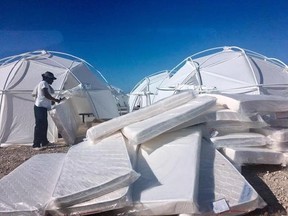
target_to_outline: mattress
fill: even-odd
[[[127,151],[126,144],[120,132],[104,139],[96,145],[92,144],[87,141],[85,141],[74,146],[69,150],[65,158],[61,173],[58,180],[52,195],[52,199],[49,204],[49,209],[61,208],[79,204],[104,195],[128,186],[136,180],[139,176],[132,168],[130,159]]]
[[[65,142],[69,145],[70,145],[74,144],[77,136],[77,132],[79,127],[80,127],[80,118],[78,114],[75,111],[72,105],[71,99],[67,99],[62,102],[54,106],[52,110],[49,111],[49,113],[57,127],[58,131],[62,136]]]
[[[184,213],[194,213],[198,212],[198,205],[197,201],[198,193],[198,182],[199,158],[201,147],[201,131],[200,127],[194,127],[171,132],[163,134],[151,140],[140,145],[138,155],[137,167],[136,169],[142,176],[133,184],[133,195],[134,209],[131,211],[138,215],[168,215]]]
[[[211,94],[211,95],[216,97],[217,99],[217,104],[224,106],[234,111],[248,115],[253,115],[259,113],[268,113],[283,112],[287,112],[288,110],[288,101],[286,97],[277,96],[273,95],[257,95],[235,94]]]
[[[162,100],[156,103],[125,115],[117,117],[92,127],[87,130],[86,136],[88,140],[92,143],[96,143],[102,139],[102,138],[106,137],[128,125],[135,123],[159,114],[179,106],[186,103],[194,98],[194,94],[190,91],[186,91],[169,97]]]
[[[229,160],[234,162],[235,163],[240,165],[247,164],[272,164],[277,165],[286,163],[283,154],[280,152],[275,151],[270,149],[257,147],[233,147],[231,148],[224,148],[222,149],[223,153]]]
[[[200,161],[198,199],[200,214],[209,216],[214,215],[220,215],[214,211],[212,206],[216,206],[217,201],[223,200],[228,204],[229,210],[228,215],[238,215],[250,212],[258,208],[263,208],[266,204],[254,189],[236,169],[218,150],[213,147],[213,145],[204,139],[202,139],[202,143]],[[221,215],[227,215],[224,211]]]
[[[267,127],[263,127],[265,128],[261,128],[253,129],[253,132],[259,133],[264,135],[272,141],[277,142],[288,142],[288,129],[283,128]]]
[[[171,109],[156,116],[150,118],[127,126],[122,129],[122,132],[127,139],[128,139],[130,143],[136,145],[147,141],[185,122],[191,120],[195,118],[210,108],[215,105],[216,98],[207,96],[203,96],[201,97],[197,97],[185,104],[179,106],[173,109]]]
[[[22,215],[32,216],[44,215],[46,205],[49,199],[51,198],[53,190],[56,184],[64,162],[65,154],[58,153],[56,154],[41,154],[34,156],[22,164],[6,176],[3,177],[0,181],[0,215],[15,216]]]
[[[253,146],[264,146],[267,144],[267,140],[265,136],[261,134],[255,133],[231,133],[233,134],[229,134],[221,136],[212,137],[211,140],[214,145],[216,148],[227,147],[234,147]]]

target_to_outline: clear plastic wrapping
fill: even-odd
[[[147,141],[185,122],[195,118],[210,108],[215,104],[216,98],[208,96],[204,96],[202,97],[198,97],[185,104],[179,106],[175,108],[162,113],[156,116],[150,118],[127,126],[122,129],[122,132],[129,141],[132,144],[136,145]]]
[[[192,128],[188,128],[163,134],[141,145],[138,152],[137,170],[142,176],[138,179],[133,186],[133,194],[135,215],[168,215],[184,213],[199,213],[197,197],[198,197],[198,182],[201,145],[201,141],[202,135],[200,127],[196,127]]]
[[[108,136],[128,125],[135,123],[159,114],[179,106],[191,100],[195,97],[192,91],[183,92],[164,99],[156,103],[133,112],[122,116],[117,117],[108,121],[95,126],[88,129],[86,135],[89,141],[93,143],[96,143],[103,138]]]
[[[225,147],[234,147],[253,146],[264,146],[267,144],[267,140],[265,136],[261,134],[253,133],[232,133],[234,134],[229,134],[221,136],[212,137],[211,140],[216,148]]]
[[[49,111],[50,115],[52,118],[54,122],[57,127],[58,131],[62,136],[65,142],[69,145],[70,145],[74,144],[77,136],[78,129],[80,126],[80,118],[78,114],[75,111],[72,104],[71,99],[67,99],[54,106],[52,110]]]
[[[231,148],[223,148],[222,150],[225,156],[230,160],[239,165],[252,164],[272,164],[277,165],[286,163],[284,159],[284,157],[282,153],[271,150],[266,148],[256,147],[235,147]]]
[[[248,115],[253,115],[259,113],[264,113],[287,112],[288,110],[288,101],[286,97],[271,95],[258,95],[236,94],[210,94],[217,98],[217,104],[224,106],[225,106],[230,109],[237,112]]]

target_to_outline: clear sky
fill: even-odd
[[[68,53],[79,57],[87,61],[102,73],[109,83],[128,92],[144,77],[153,73],[166,69],[170,70],[184,59],[189,56],[203,50],[221,46],[236,46],[254,51],[269,57],[277,58],[288,64],[288,0],[168,0],[2,0],[0,10],[0,58],[42,49]]]

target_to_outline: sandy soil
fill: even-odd
[[[267,165],[259,165],[255,166],[246,166],[242,167],[242,174],[255,189],[264,200],[266,201],[267,205],[264,209],[258,209],[245,215],[252,216],[275,216],[288,215],[288,167],[275,166]],[[54,146],[41,151],[37,151],[33,150],[31,146],[11,146],[3,148],[0,148],[0,178],[1,178],[9,173],[32,156],[38,154],[49,153],[68,152],[69,146],[65,145],[64,141],[61,140]],[[82,140],[84,136],[85,127],[80,132],[78,137],[78,141]]]

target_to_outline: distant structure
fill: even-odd
[[[135,87],[130,93],[130,97],[129,101],[130,111],[156,102],[175,93],[189,89],[194,90],[196,94],[221,92],[222,93],[259,94],[288,96],[288,66],[280,60],[274,58],[270,58],[255,52],[234,46],[225,46],[204,50],[188,57],[166,74],[161,74],[157,82],[158,86],[154,87],[155,91],[147,93],[147,88],[142,88],[145,84],[146,77],[139,83]],[[147,79],[155,77],[152,74]],[[150,101],[148,103],[142,101]]]

